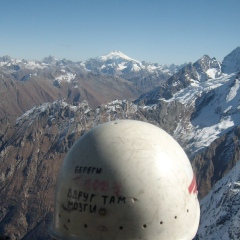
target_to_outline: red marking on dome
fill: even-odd
[[[191,183],[188,188],[188,190],[190,194],[193,193],[197,193],[197,188],[196,179],[194,175]]]

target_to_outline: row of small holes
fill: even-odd
[[[145,224],[144,223],[143,228],[147,228],[147,225]],[[121,226],[118,228],[121,230],[124,228]],[[160,223],[162,226],[163,222],[163,221],[161,221]],[[173,217],[176,219],[177,219],[177,216]]]
[[[141,227],[146,228],[147,228],[147,225],[145,224]],[[84,227],[86,228],[89,226],[86,224],[84,224]],[[122,230],[123,230],[123,226],[120,226],[119,229]],[[163,222],[163,221],[161,221],[160,223],[162,226]],[[68,223],[70,223],[70,221],[68,218]],[[175,219],[177,219],[177,216],[175,216]]]
[[[147,225],[145,224],[144,223],[143,228],[147,228]],[[119,229],[122,230],[123,230],[123,226],[120,226]],[[87,224],[84,224],[84,227],[87,228],[88,227]],[[163,222],[163,221],[161,221],[160,223],[162,226]],[[68,223],[70,223],[70,219],[68,219]],[[60,213],[59,215],[59,219],[61,217]],[[177,219],[177,216],[173,217],[176,219]],[[187,212],[189,212],[189,209],[187,209]]]

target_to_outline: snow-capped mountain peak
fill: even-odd
[[[12,58],[9,56],[2,56],[4,57],[0,57],[0,67],[5,67],[11,69],[11,68],[15,71],[21,69],[21,68],[28,69],[36,69],[34,68],[42,69],[46,67],[46,64],[42,62],[36,61],[34,60],[28,61],[24,59],[20,60],[18,59]]]
[[[102,60],[100,61],[115,60],[120,60],[120,59],[122,60],[136,62],[140,64],[142,63],[138,61],[131,58],[124,54],[120,51],[113,51],[108,54],[103,56],[101,56],[96,59]]]
[[[134,72],[137,72],[144,68],[144,67],[140,61],[135,60],[131,58],[119,51],[113,51],[109,53],[109,54],[95,58],[96,60],[102,64],[101,68],[107,70],[107,73],[110,69],[111,73],[114,68],[116,72],[121,71],[127,69]]]
[[[210,78],[213,79],[220,76],[221,74],[221,66],[220,62],[217,61],[216,58],[211,58],[207,55],[204,55],[204,56],[194,63],[193,65],[195,68],[196,69],[199,81],[205,81]]]
[[[105,55],[94,58],[91,58],[81,63],[80,62],[80,66],[87,71],[91,71],[98,74],[100,73],[105,75],[116,76],[120,76],[128,80],[137,78],[142,79],[153,74],[154,77],[163,76],[164,80],[168,78],[180,68],[179,66],[172,65],[170,69],[170,67],[162,66],[157,64],[153,64],[136,60],[126,55],[120,51],[113,51]]]
[[[11,57],[6,55],[7,56],[0,57],[0,66],[6,66],[15,65],[21,62],[21,60],[19,60],[12,58]]]

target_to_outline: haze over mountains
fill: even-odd
[[[65,59],[59,60],[52,57],[46,58],[42,61],[34,61],[18,60],[7,57],[0,58],[0,119],[1,123],[0,134],[0,158],[1,164],[0,187],[1,194],[0,205],[0,229],[2,233],[10,235],[12,239],[50,239],[47,233],[47,229],[51,218],[53,202],[53,193],[60,164],[65,155],[76,139],[96,125],[107,121],[119,119],[136,119],[152,123],[162,128],[172,135],[182,146],[188,154],[197,177],[199,189],[199,198],[204,198],[202,208],[203,213],[198,235],[198,239],[219,239],[222,229],[227,229],[224,239],[239,239],[239,233],[234,226],[239,218],[237,211],[234,206],[239,205],[238,191],[226,190],[224,194],[218,194],[213,186],[227,186],[228,182],[236,186],[240,183],[238,178],[228,177],[221,180],[226,174],[231,174],[231,168],[236,176],[234,166],[238,167],[240,158],[240,114],[240,46],[226,56],[222,62],[205,55],[194,63],[190,63],[179,66],[164,66],[134,60],[118,51],[112,52],[104,56],[90,59],[84,62],[73,62]],[[218,213],[214,211],[215,206],[207,199],[216,197],[226,205],[228,209],[217,208]],[[212,218],[206,216],[205,211],[211,212]],[[224,211],[228,213],[224,220],[218,220],[225,215]],[[232,201],[237,204],[231,206],[227,205]],[[206,225],[209,230],[204,232]],[[233,227],[228,227],[229,221]]]

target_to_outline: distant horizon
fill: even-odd
[[[170,64],[178,65],[187,64],[191,62],[193,63],[195,62],[205,55],[207,55],[211,58],[216,58],[217,61],[222,62],[224,58],[225,57],[229,54],[236,49],[240,47],[240,46],[237,46],[224,56],[223,59],[220,60],[213,56],[211,56],[207,53],[204,54],[197,59],[193,61],[185,62],[178,64],[176,64],[173,62],[169,64],[162,64],[155,62],[150,62],[143,59],[144,60],[135,59],[130,56],[126,53],[122,52],[123,51],[117,50],[109,51],[108,53],[98,56],[94,56],[84,60],[74,60],[63,57],[64,58],[57,58],[56,56],[50,55],[46,56],[41,59],[33,59],[21,58],[17,58],[8,54],[1,56],[0,57],[4,57],[7,56],[14,59],[19,60],[36,61],[42,62],[45,58],[52,57],[57,60],[68,60],[74,62],[82,62],[87,61],[87,60],[96,58],[100,57],[105,56],[112,52],[118,51],[122,53],[128,57],[134,60],[142,62],[144,61],[149,63],[154,64],[156,63],[160,65],[172,65]]]
[[[204,0],[200,1],[194,0],[149,0],[124,0],[51,0],[33,1],[29,0],[19,1],[2,0],[1,4],[0,27],[1,36],[0,41],[0,56],[8,55],[17,59],[36,60],[40,61],[45,57],[50,55],[60,59],[64,58],[76,62],[104,55],[114,50],[118,50],[134,59],[162,65],[179,64],[194,62],[206,54],[221,61],[230,52],[240,45],[240,0],[234,0]]]

